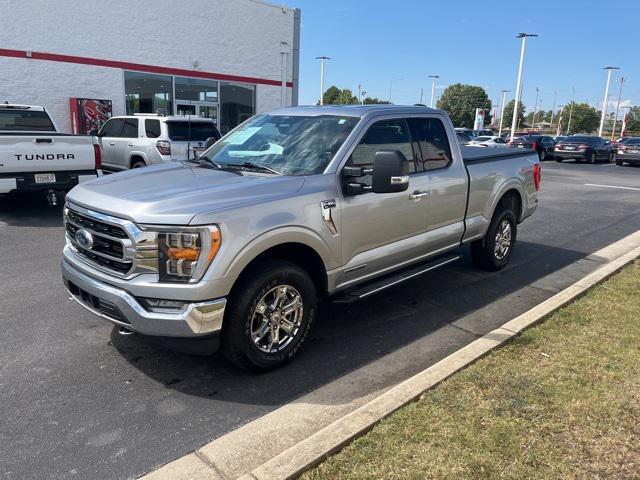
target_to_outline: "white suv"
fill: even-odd
[[[219,139],[220,135],[212,119],[192,116],[162,116],[150,114],[137,114],[129,116],[117,116],[110,119],[104,124],[97,134],[102,153],[103,168],[111,170],[122,170],[195,157],[206,146]]]

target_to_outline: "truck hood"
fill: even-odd
[[[202,167],[196,164],[177,162],[168,164],[146,167],[108,175],[76,186],[67,196],[68,201],[83,207],[140,223],[175,225],[187,225],[197,215],[257,203],[262,203],[291,195],[299,191],[305,181],[304,177],[249,174],[239,174]]]

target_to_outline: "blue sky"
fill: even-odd
[[[640,0],[537,0],[533,2],[510,1],[426,0],[289,0],[286,5],[302,9],[300,72],[300,104],[314,103],[319,98],[319,64],[315,57],[323,54],[332,58],[326,65],[325,89],[332,84],[355,91],[360,83],[369,95],[388,100],[390,80],[403,78],[393,84],[393,103],[412,104],[419,101],[420,89],[424,88],[423,104],[429,102],[431,87],[430,73],[440,75],[438,95],[446,85],[459,82],[483,86],[493,101],[499,98],[501,89],[515,90],[520,43],[514,36],[521,31],[537,33],[540,37],[527,40],[524,73],[523,100],[529,111],[533,109],[536,87],[540,88],[543,109],[550,110],[557,90],[557,105],[571,100],[571,87],[575,86],[576,102],[586,101],[601,109],[606,77],[603,67],[609,65],[622,67],[613,78],[625,77],[623,103],[633,105],[640,103]],[[618,84],[611,81],[610,104],[617,98]]]

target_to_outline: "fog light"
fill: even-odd
[[[164,310],[179,310],[183,308],[186,302],[182,301],[169,300],[161,299],[145,298],[141,298],[140,301],[147,309],[151,311]]]

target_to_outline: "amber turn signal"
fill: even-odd
[[[221,235],[220,230],[216,228],[216,229],[211,231],[211,247],[209,251],[208,260],[209,262],[214,258],[218,251],[220,247],[221,243]]]

